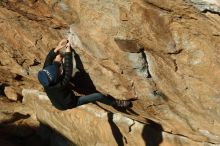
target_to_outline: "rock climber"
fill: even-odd
[[[92,102],[98,101],[113,106],[125,108],[130,106],[131,105],[131,101],[121,100],[117,100],[109,96],[105,96],[104,94],[98,93],[94,93],[89,95],[81,96],[80,97],[76,96],[70,87],[70,80],[72,77],[73,67],[72,46],[75,50],[77,47],[77,45],[73,43],[71,48],[70,43],[67,39],[63,39],[63,40],[59,42],[58,46],[50,51],[47,56],[44,64],[43,69],[38,72],[38,79],[42,86],[43,86],[46,93],[52,103],[57,109],[64,110],[76,107],[80,105]],[[60,50],[64,48],[65,48],[65,52],[63,54]]]

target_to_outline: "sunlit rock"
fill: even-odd
[[[101,1],[95,0],[61,0],[57,1],[49,0],[26,1],[2,0],[0,4],[0,82],[20,89],[25,88],[43,91],[37,79],[37,73],[42,67],[46,56],[50,49],[54,48],[63,37],[69,37],[71,44],[75,36],[79,45],[74,51],[78,54],[78,67],[83,76],[79,76],[76,86],[83,85],[79,94],[88,94],[87,90],[92,91],[96,90],[103,93],[108,94],[117,99],[136,99],[133,103],[131,118],[143,123],[148,119],[160,125],[168,134],[181,136],[188,141],[181,145],[220,145],[220,139],[220,75],[219,51],[220,45],[220,30],[219,1],[215,0],[116,0]],[[48,125],[53,125],[53,120],[49,119],[58,113],[62,116],[62,112],[51,108],[50,101],[44,100],[46,106],[38,106],[39,111],[50,109],[45,116],[41,117],[43,121],[47,121]],[[88,137],[91,133],[78,133],[71,133],[79,139]],[[81,115],[71,114],[71,118],[83,125],[85,121],[79,120]],[[106,132],[106,137],[113,136],[110,127]],[[178,145],[179,141],[174,138],[169,145]],[[64,118],[63,121],[58,121],[59,125],[65,125],[68,120]],[[87,129],[94,130],[94,126],[88,125]],[[162,138],[166,139],[170,135],[162,134]],[[66,112],[75,112],[79,109],[73,109]],[[109,140],[103,138],[102,144]],[[74,126],[65,129],[74,130]],[[145,145],[143,142],[134,145]],[[68,139],[75,141],[72,136]],[[41,97],[46,100],[45,95]],[[167,143],[158,142],[164,145]],[[115,141],[113,137],[109,139]],[[90,115],[86,113],[85,117]]]

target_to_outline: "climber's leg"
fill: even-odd
[[[95,93],[88,95],[79,97],[77,105],[79,106],[80,105],[92,102],[98,101],[108,105],[112,105],[112,104],[114,100],[110,97],[108,97],[100,93]]]

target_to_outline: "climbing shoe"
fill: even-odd
[[[132,103],[130,102],[132,101],[124,100],[115,100],[113,103],[114,108],[115,107],[124,108],[130,107]]]

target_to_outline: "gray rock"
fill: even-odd
[[[190,0],[196,8],[197,8],[201,11],[205,11],[203,12],[209,11],[215,13],[220,13],[220,2],[217,0]]]

